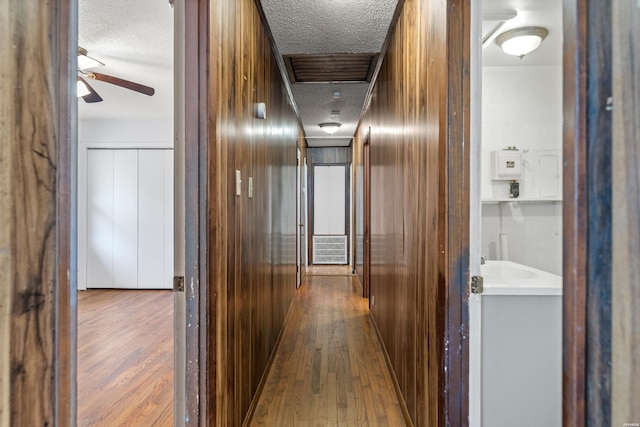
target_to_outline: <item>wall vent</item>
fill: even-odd
[[[285,63],[291,83],[328,82],[370,82],[374,71],[378,54],[363,53],[365,54],[339,54],[317,55],[290,55],[284,56]]]
[[[347,235],[335,235],[331,236],[323,235],[313,235],[313,264],[347,264]]]

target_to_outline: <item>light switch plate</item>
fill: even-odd
[[[250,177],[248,179],[248,198],[251,199],[253,198],[253,190],[254,192],[253,183],[253,179],[254,178]]]
[[[241,196],[241,182],[242,184],[241,176],[241,172],[238,170],[236,170],[236,196]]]

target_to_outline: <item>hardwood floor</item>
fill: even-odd
[[[311,265],[306,267],[306,274],[312,276],[351,276],[352,274],[350,266],[334,265]]]
[[[336,425],[405,426],[404,419],[375,331],[368,314],[367,300],[359,296],[361,292],[353,276],[318,276],[308,275],[301,286],[284,329],[282,339],[259,399],[250,426],[332,426]]]
[[[173,297],[171,291],[103,290],[89,290],[78,292],[78,426],[102,426],[106,427],[123,426],[173,426]]]

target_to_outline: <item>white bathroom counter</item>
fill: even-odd
[[[481,268],[481,272],[483,279],[483,295],[514,295],[557,296],[562,295],[562,277],[528,266],[509,261],[487,261]]]

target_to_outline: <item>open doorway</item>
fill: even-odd
[[[536,3],[535,8],[514,8],[510,2],[498,0],[484,0],[474,14],[476,25],[473,65],[472,102],[472,173],[471,250],[472,293],[470,299],[470,425],[506,426],[526,418],[536,425],[561,426],[562,420],[562,142],[563,137],[562,78],[562,1],[547,0]],[[519,56],[509,52],[507,40],[519,30],[542,36],[542,42],[538,48]]]
[[[174,109],[174,10],[171,4],[151,1],[106,3],[90,0],[78,0],[78,43],[87,57],[98,60],[86,66],[79,62],[79,74],[88,85],[91,96],[78,99],[78,173],[77,177],[78,217],[78,391],[77,395],[78,425],[172,425],[174,418],[174,306],[173,297],[174,255],[174,161]],[[126,81],[108,79],[101,76],[112,76]]]

